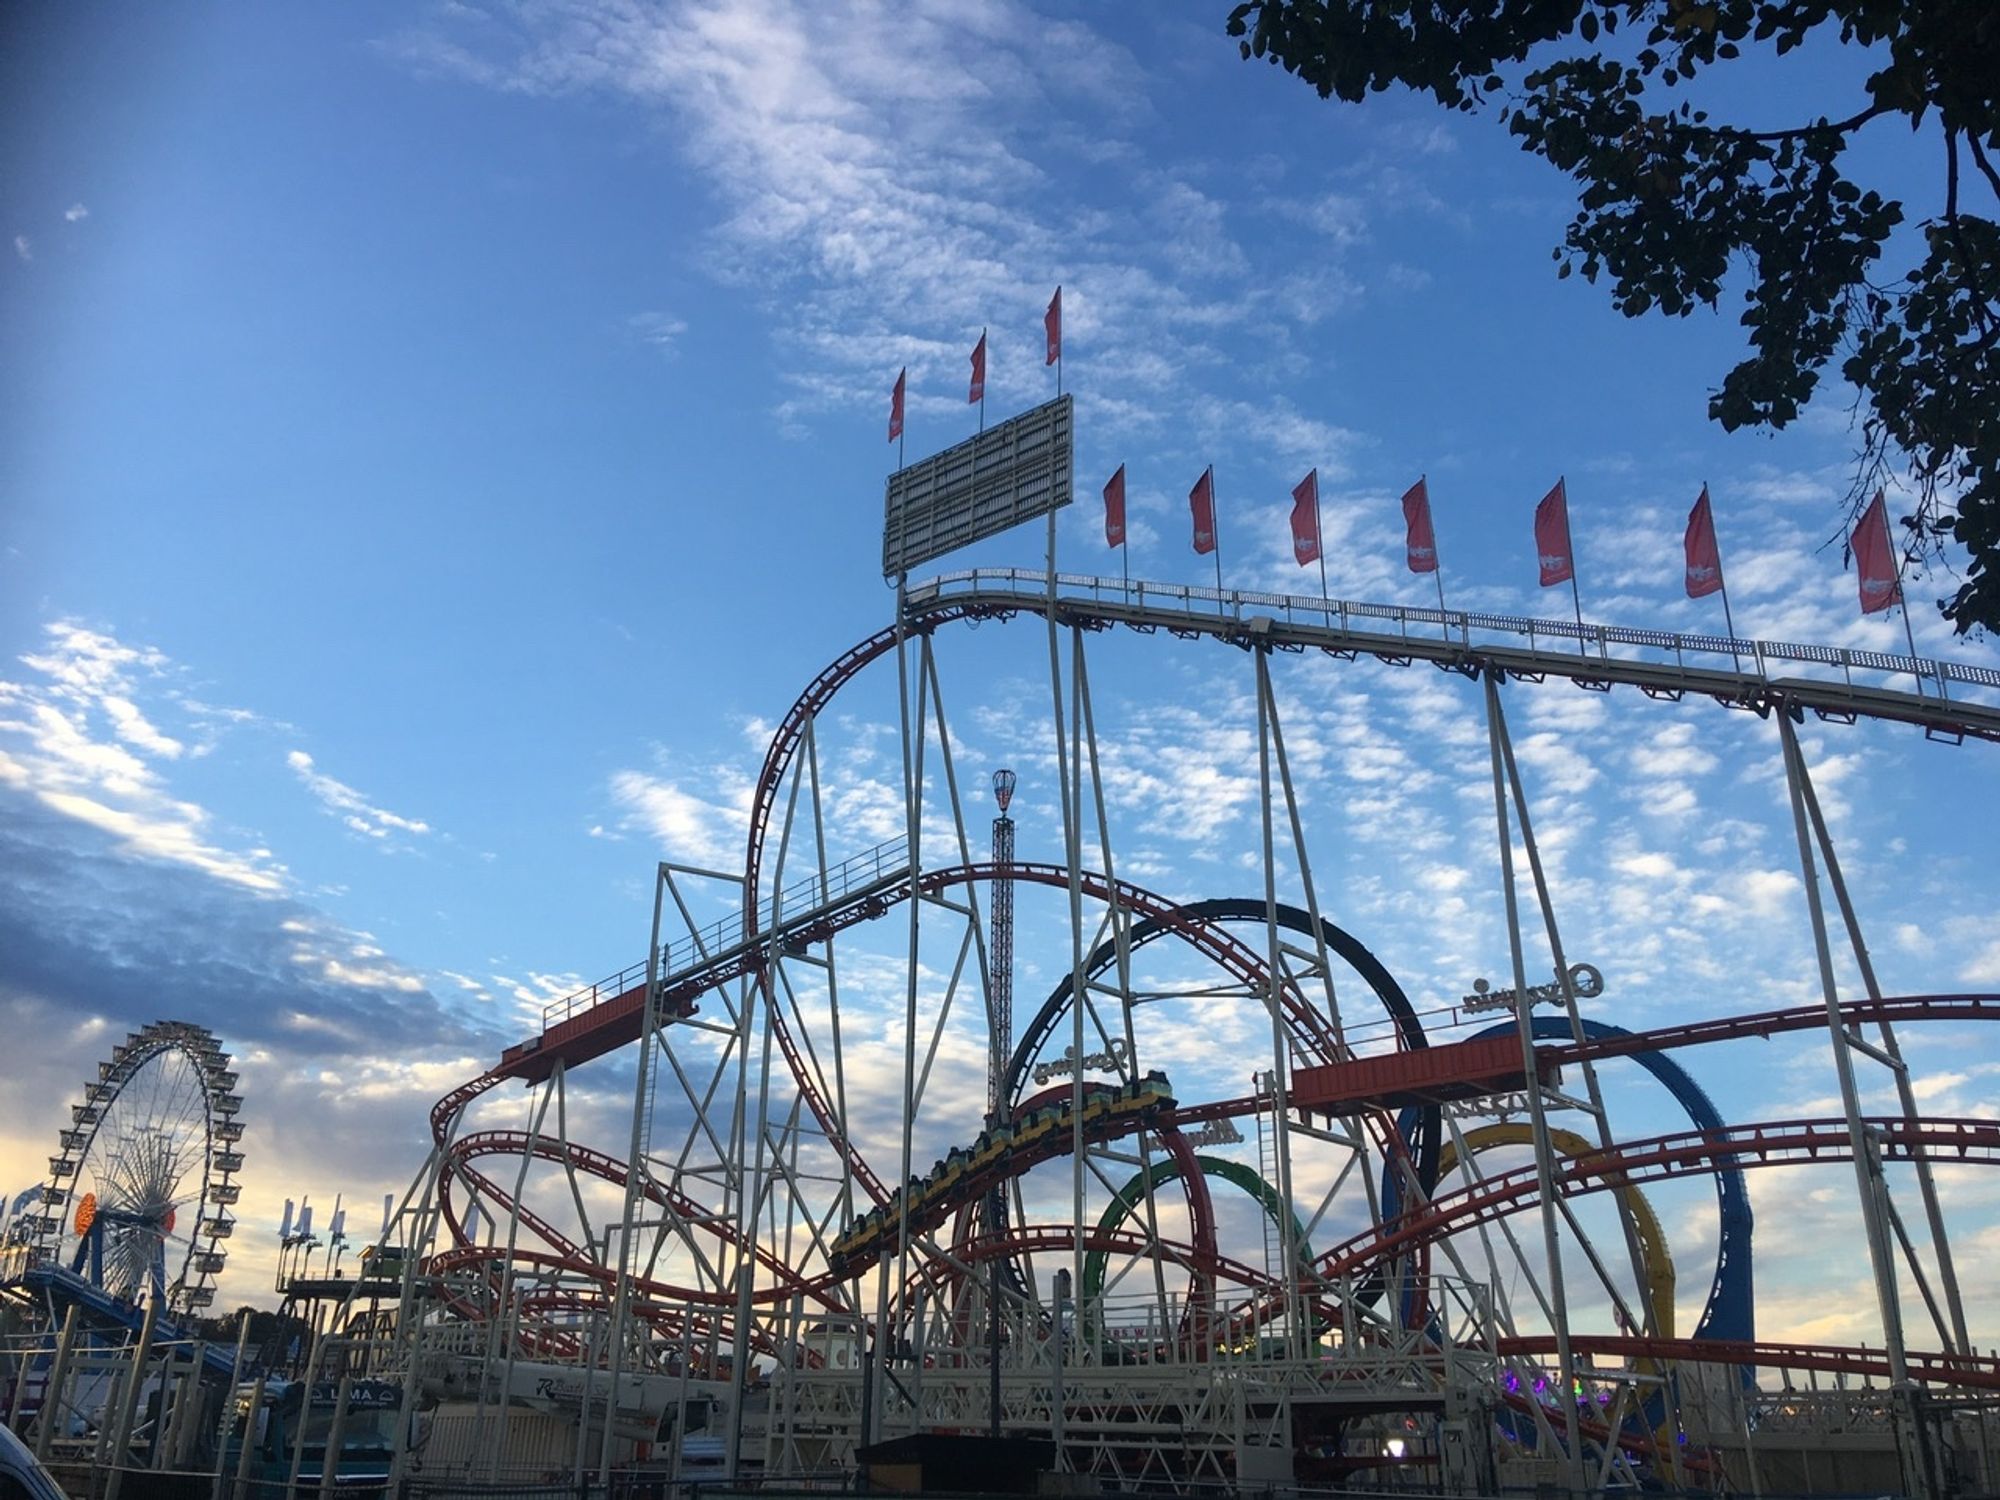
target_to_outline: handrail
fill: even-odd
[[[1942,696],[1950,684],[2000,690],[2000,668],[1845,647],[1736,638],[1431,607],[1343,600],[1312,596],[1058,573],[1056,587],[1093,599],[1143,609],[1149,604],[1184,607],[1207,603],[1245,624],[1253,612],[1280,610],[1288,618],[1305,616],[1343,626],[1354,619],[1391,622],[1406,636],[1415,626],[1471,650],[1475,631],[1527,641],[1532,650],[1538,640],[1569,640],[1594,648],[1599,659],[1616,659],[1613,647],[1634,647],[1673,653],[1678,661],[1689,655],[1730,657],[1733,671],[1767,677],[1772,662],[1828,665],[1910,678]],[[918,604],[936,595],[994,585],[1047,591],[1048,574],[1017,568],[981,568],[947,573],[910,587],[909,598]]]
[[[863,889],[908,870],[908,835],[898,835],[830,867],[823,876],[813,873],[760,903],[756,932],[771,937],[783,927],[847,899]],[[663,981],[740,947],[749,940],[744,915],[738,910],[660,948],[659,978]],[[551,1001],[543,1009],[544,1033],[581,1012],[644,984],[647,964],[640,960],[610,976]]]

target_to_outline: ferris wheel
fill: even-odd
[[[131,1034],[99,1065],[97,1079],[87,1083],[51,1160],[39,1236],[43,1261],[83,1276],[113,1297],[132,1302],[160,1299],[170,1312],[196,1311],[210,1306],[236,1220],[230,1211],[240,1195],[242,1104],[229,1056],[207,1028],[162,1020]]]

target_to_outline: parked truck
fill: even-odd
[[[385,1493],[396,1445],[398,1424],[410,1419],[400,1386],[383,1380],[350,1381],[343,1406],[338,1382],[328,1381],[269,1380],[260,1387],[242,1384],[236,1391],[236,1416],[225,1455],[224,1472],[244,1475],[258,1483],[252,1494],[267,1493],[269,1485],[285,1486],[297,1465],[300,1492],[318,1493],[331,1444],[338,1442],[332,1471],[336,1492],[353,1500]]]

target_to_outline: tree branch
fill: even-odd
[[[2000,197],[2000,176],[1989,161],[1976,133],[1967,131],[1966,140],[1975,161],[1993,189],[1996,195]]]
[[[1947,153],[1947,194],[1945,218],[1961,261],[1964,276],[1972,293],[1971,307],[1981,332],[1980,344],[1990,343],[1996,333],[1988,296],[1971,253],[1965,242],[1958,206],[1959,161],[1958,144],[1960,132],[1953,127],[1945,130]]]
[[[1827,133],[1847,133],[1883,114],[1891,112],[1894,106],[1879,102],[1869,106],[1844,121],[1832,122],[1823,120],[1807,126],[1767,132],[1753,132],[1724,128],[1717,133],[1735,134],[1753,141],[1768,142],[1800,139]]]

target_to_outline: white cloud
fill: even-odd
[[[183,755],[183,741],[159,728],[136,701],[143,688],[168,672],[167,659],[155,649],[127,646],[112,636],[66,620],[46,625],[47,647],[19,658],[34,676],[20,682],[0,682],[0,734],[15,741],[14,751],[0,751],[0,781],[35,794],[51,810],[114,835],[129,853],[193,867],[224,881],[269,895],[287,889],[284,868],[264,849],[231,850],[220,846],[209,831],[210,816],[200,805],[172,796],[146,757],[173,760]]]
[[[633,315],[627,322],[628,330],[642,342],[666,355],[674,354],[680,336],[688,330],[686,320],[664,312],[648,311]]]
[[[1966,983],[2000,985],[2000,940],[1994,940],[1978,953],[1960,972],[1960,980]]]
[[[232,854],[203,842],[199,835],[208,815],[191,803],[157,801],[147,812],[115,807],[81,794],[43,790],[40,799],[54,810],[118,836],[127,850],[140,856],[185,864],[227,881],[270,894],[284,890],[282,871],[265,861]]]
[[[26,234],[17,234],[13,240],[13,247],[18,258],[23,262],[30,262],[34,259],[31,239]]]
[[[678,783],[629,769],[615,773],[609,786],[613,798],[625,811],[624,827],[643,829],[657,839],[671,857],[711,865],[724,864],[740,857],[748,826],[746,810],[725,806],[684,791]]]
[[[388,991],[403,994],[425,993],[427,986],[420,977],[399,965],[366,935],[348,932],[318,920],[290,919],[283,927],[291,936],[290,960],[296,965],[328,983],[365,991]]]
[[[391,831],[422,835],[432,832],[430,825],[423,820],[406,817],[370,803],[365,795],[344,783],[316,770],[313,758],[303,750],[293,750],[286,756],[286,762],[312,794],[332,813],[342,815],[342,822],[355,832],[373,838],[386,838]]]
[[[63,216],[66,222],[77,223],[89,217],[89,209],[80,201],[72,204],[65,212]]]
[[[151,753],[168,758],[178,758],[185,748],[182,742],[159,731],[130,700],[122,697],[106,696],[102,701],[104,709],[113,722],[120,738]]]
[[[1000,402],[1042,396],[1046,375],[1031,343],[1052,284],[1064,282],[1067,340],[1116,365],[1132,406],[1095,399],[1093,414],[1110,425],[1157,423],[1162,397],[1184,399],[1188,417],[1200,412],[1190,376],[1225,358],[1209,341],[1219,329],[1255,329],[1260,357],[1290,357],[1293,333],[1354,298],[1362,282],[1323,255],[1309,273],[1233,226],[1220,170],[1198,161],[1169,173],[1130,170],[1155,107],[1131,82],[1144,71],[1126,49],[1092,25],[1009,1],[886,7],[872,0],[681,0],[650,7],[571,3],[518,6],[477,22],[438,19],[387,38],[383,49],[414,71],[532,96],[602,91],[666,118],[678,155],[713,186],[722,214],[694,244],[711,275],[782,305],[789,391],[772,413],[783,432],[801,436],[814,415],[878,407],[888,371],[909,366],[911,419],[948,404],[939,391],[962,387],[964,357],[982,324],[992,324],[991,392]],[[1080,197],[1067,181],[1079,160],[1128,164],[1119,201]],[[1325,248],[1339,250],[1345,217],[1329,197]]]
[[[1678,779],[1707,774],[1716,768],[1717,758],[1696,741],[1697,729],[1693,722],[1681,721],[1654,732],[1632,747],[1631,760],[1634,770],[1647,778]]]
[[[1572,743],[1553,733],[1542,732],[1530,735],[1516,743],[1516,756],[1520,763],[1538,772],[1535,778],[1524,777],[1531,796],[1545,789],[1571,796],[1586,791],[1596,783],[1600,774],[1588,757]]]
[[[1308,200],[1279,199],[1277,205],[1279,213],[1305,223],[1335,247],[1356,244],[1367,236],[1368,220],[1366,204],[1358,195],[1330,192]]]

